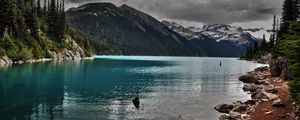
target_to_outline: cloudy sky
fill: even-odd
[[[115,4],[118,6],[122,4],[126,4],[149,14],[160,20],[169,20],[174,21],[185,26],[200,26],[204,24],[214,24],[216,23],[237,25],[242,27],[249,28],[258,27],[271,28],[273,14],[281,15],[281,8],[282,0],[66,0],[66,8],[74,7],[90,2],[110,2]]]

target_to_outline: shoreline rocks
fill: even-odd
[[[271,69],[268,67],[261,67],[257,68],[253,71],[249,72],[245,75],[239,77],[239,80],[245,83],[242,89],[246,92],[250,92],[251,98],[253,99],[243,102],[238,101],[233,103],[233,108],[227,104],[222,104],[215,107],[215,109],[220,112],[221,110],[221,113],[225,113],[218,118],[221,120],[250,120],[251,118],[250,114],[254,111],[256,105],[260,104],[262,102],[266,102],[271,100],[275,100],[274,102],[274,106],[282,106],[284,105],[280,100],[278,95],[275,94],[278,93],[277,87],[276,89],[273,85],[270,85],[271,77],[272,77],[270,71]]]

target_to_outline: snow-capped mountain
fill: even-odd
[[[204,37],[202,36],[204,35],[219,42],[224,41],[229,41],[240,44],[248,44],[249,42],[260,41],[263,37],[264,33],[265,34],[265,38],[268,40],[270,36],[268,30],[261,28],[248,29],[244,29],[240,27],[228,25],[220,24],[205,25],[201,28],[195,27],[189,27],[185,28],[177,23],[165,21],[162,21],[163,24],[167,25],[167,26],[183,36],[184,36],[189,39]]]
[[[179,34],[183,36],[189,40],[197,46],[198,46],[204,50],[204,51],[208,51],[207,54],[209,56],[240,56],[244,54],[249,44],[253,44],[254,42],[258,42],[260,43],[262,39],[264,34],[266,35],[266,39],[268,39],[268,31],[261,28],[253,29],[244,29],[240,27],[228,25],[219,24],[205,25],[201,28],[195,27],[188,27],[186,28],[174,22],[164,21],[162,21],[162,23],[169,27],[171,29],[172,29]]]

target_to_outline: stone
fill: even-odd
[[[275,77],[279,77],[284,80],[290,80],[291,78],[291,71],[289,67],[289,59],[285,57],[276,57],[278,58],[273,58],[270,63],[270,71],[272,76]]]
[[[246,84],[243,86],[243,90],[246,91],[254,92],[258,90],[258,89],[262,89],[264,87],[260,85],[250,84]]]
[[[269,85],[265,87],[264,90],[269,93],[278,93],[278,91],[273,85]]]
[[[241,113],[237,112],[235,112],[231,111],[229,114],[229,118],[234,119],[234,120],[241,119]]]
[[[251,97],[252,99],[256,99],[260,100],[264,99],[273,100],[278,98],[278,95],[272,94],[273,93],[268,93],[264,91],[260,90],[258,90],[252,94]]]
[[[260,84],[265,84],[269,83],[265,80],[259,80],[254,84],[262,85]]]
[[[269,71],[269,67],[267,66],[263,66],[265,67],[259,67],[254,70],[254,71],[258,72]]]
[[[215,110],[221,113],[228,113],[235,107],[231,104],[219,104],[221,105],[216,105],[218,106],[214,107]]]
[[[258,79],[252,75],[244,75],[240,77],[239,76],[239,80],[245,83],[254,83],[258,81]]]
[[[278,99],[276,100],[272,103],[273,108],[274,107],[285,107],[284,101],[283,103],[281,99]]]
[[[264,114],[266,115],[272,114],[272,111],[269,111]]]
[[[235,107],[235,109],[234,107],[232,111],[234,112],[238,112],[241,113],[247,111],[248,106],[243,104],[238,106]]]
[[[231,118],[226,114],[224,114],[220,116],[219,119],[220,120],[231,120]]]
[[[241,114],[241,119],[244,120],[250,120],[250,115],[246,114]]]
[[[256,100],[248,100],[242,104],[250,105],[253,106],[251,105],[256,105],[256,102],[259,102]]]

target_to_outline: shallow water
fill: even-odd
[[[242,91],[243,83],[238,81],[238,77],[255,68],[262,65],[256,63],[238,60],[235,58],[212,58],[190,57],[154,57],[132,56],[99,56],[93,60],[53,62],[40,63],[21,65],[16,65],[4,68],[0,68],[0,120],[21,119],[27,119],[44,120],[51,119],[80,120],[84,119],[91,120],[137,120],[141,119],[146,120],[173,120],[178,118],[190,120],[217,120],[219,114],[212,108],[221,103],[229,103],[233,101],[249,99],[249,95]],[[141,109],[135,109],[131,101],[134,97],[134,91],[139,91],[141,98]],[[223,66],[218,66],[221,60]]]

